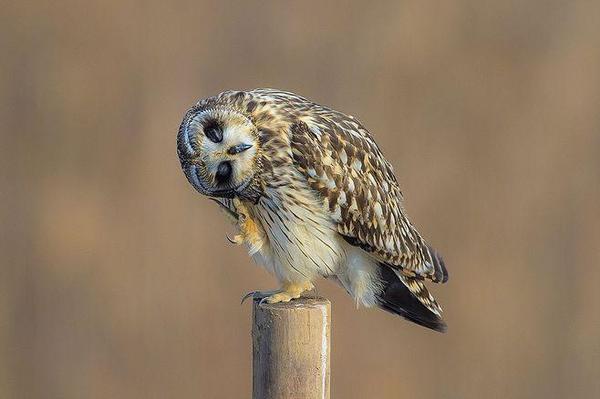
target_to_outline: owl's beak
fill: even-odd
[[[242,143],[237,145],[236,145],[229,148],[227,152],[228,154],[233,155],[243,152],[253,147],[251,146],[253,145],[249,144]]]

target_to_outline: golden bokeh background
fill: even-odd
[[[333,300],[332,398],[600,398],[600,3],[585,1],[451,1],[345,2],[61,1],[55,2],[7,0],[0,8],[0,333],[0,398],[244,398],[251,393],[250,305],[239,306],[240,297],[249,290],[274,288],[276,281],[224,238],[233,231],[213,203],[196,194],[185,180],[176,157],[175,137],[183,112],[198,99],[229,89],[272,87],[289,90],[358,117],[370,129],[394,167],[406,197],[406,207],[415,224],[444,256],[450,272],[449,284],[432,288],[443,306],[450,331],[442,336],[377,310],[355,309],[351,299],[330,282],[318,282],[319,293]]]

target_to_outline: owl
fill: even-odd
[[[238,234],[229,241],[246,246],[252,258],[275,276],[281,284],[279,289],[266,292],[251,292],[253,296],[269,303],[287,302],[314,288],[313,283],[319,276],[334,280],[342,286],[358,305],[381,308],[423,326],[442,332],[447,328],[441,317],[441,308],[423,283],[427,280],[437,283],[447,282],[448,274],[441,256],[427,243],[408,219],[402,204],[403,196],[391,166],[366,128],[355,118],[316,103],[293,93],[271,89],[256,89],[249,91],[227,91],[200,101],[185,113],[177,135],[177,151],[183,171],[189,182],[197,191],[218,203],[238,226]]]

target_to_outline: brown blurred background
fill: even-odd
[[[332,398],[600,398],[600,3],[584,1],[500,1],[306,2],[205,3],[201,1],[87,1],[32,2],[8,0],[0,6],[0,398],[239,398],[250,396],[250,305],[239,306],[240,296],[249,290],[274,288],[275,280],[249,260],[243,249],[228,244],[224,234],[234,231],[213,204],[195,193],[181,173],[175,150],[175,134],[184,111],[198,99],[228,89],[272,87],[290,90],[358,117],[372,132],[397,171],[413,221],[444,256],[450,272],[449,284],[433,288],[444,307],[449,333],[439,335],[379,311],[358,309],[340,289],[324,280],[317,286],[333,303]]]

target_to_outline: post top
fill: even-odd
[[[285,310],[313,308],[319,308],[326,307],[330,306],[330,302],[328,299],[318,296],[303,296],[303,297],[286,302],[282,302],[271,304],[264,302],[259,305],[260,299],[254,299],[255,306],[259,307],[263,309],[276,310]]]

